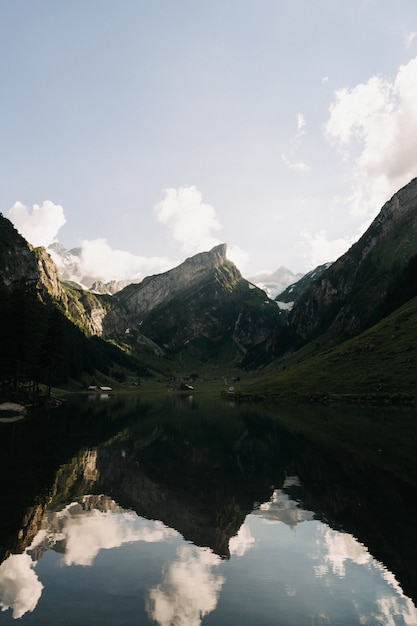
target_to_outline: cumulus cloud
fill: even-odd
[[[83,276],[89,276],[107,282],[111,280],[140,280],[146,276],[167,271],[182,262],[184,258],[172,259],[162,256],[147,257],[112,248],[107,239],[82,240],[80,257],[62,257],[50,248],[49,252],[64,276],[79,282]],[[180,245],[184,254],[190,255],[209,250],[222,241],[213,234],[222,228],[213,207],[203,201],[200,191],[194,186],[165,189],[163,200],[155,206],[158,222],[167,227],[173,237]],[[63,207],[45,200],[42,205],[33,205],[32,212],[20,202],[16,202],[9,211],[8,217],[26,240],[33,245],[47,247],[57,239],[58,232],[66,222]],[[247,253],[237,245],[228,246],[228,256],[241,270],[246,266],[248,259]]]
[[[380,76],[372,76],[367,82],[359,84],[352,88],[345,87],[337,90],[330,108],[330,114],[326,127],[326,136],[331,143],[339,148],[345,160],[352,163],[355,172],[354,191],[350,200],[351,213],[363,215],[375,214],[388,199],[400,188],[417,175],[417,71],[417,57],[400,67],[394,80]]]
[[[209,250],[222,242],[214,233],[221,230],[222,226],[213,207],[203,201],[201,193],[195,185],[165,189],[163,199],[154,207],[159,222],[167,227],[173,237],[180,245],[185,254],[192,255]],[[228,245],[227,256],[241,271],[246,265],[249,258],[247,253],[237,245]]]
[[[297,119],[297,129],[296,133],[291,141],[291,145],[290,150],[286,153],[282,153],[282,159],[289,168],[298,170],[304,172],[310,171],[310,166],[301,161],[296,161],[296,155],[300,147],[304,137],[306,133],[306,121],[304,115],[298,112]]]
[[[66,223],[63,207],[47,200],[41,205],[34,204],[31,211],[24,205],[18,201],[10,209],[7,216],[24,238],[35,247],[42,246],[46,247],[50,244],[55,241],[60,228]]]
[[[164,199],[155,206],[158,221],[166,226],[175,240],[180,244],[184,252],[191,255],[203,251],[208,250],[220,243],[219,239],[213,235],[213,231],[219,231],[221,226],[214,209],[211,205],[204,203],[200,191],[194,186],[171,188],[164,190]]]
[[[145,257],[132,254],[128,252],[111,248],[106,239],[96,239],[94,240],[83,240],[81,247],[81,253],[80,262],[77,269],[77,273],[81,276],[86,275],[96,277],[106,281],[112,280],[135,279],[140,279],[145,276],[166,271],[178,263],[165,257]]]
[[[65,553],[63,558],[66,565],[75,565],[90,566],[100,550],[118,547],[126,543],[141,541],[154,543],[162,541],[177,533],[165,526],[160,522],[155,522],[149,527],[144,520],[142,524],[136,515],[128,512],[121,513],[103,512],[96,510],[68,518],[62,531],[65,541]]]
[[[28,554],[24,554],[12,555],[0,565],[0,606],[3,612],[11,608],[13,619],[19,619],[26,613],[35,609],[42,594],[43,586],[33,568],[34,564]]]
[[[209,550],[188,545],[177,549],[177,560],[170,565],[166,571],[163,582],[149,591],[147,610],[150,617],[162,626],[199,626],[203,617],[209,614],[216,608],[220,592],[224,582],[223,576],[216,574],[214,568],[220,564],[221,559]]]

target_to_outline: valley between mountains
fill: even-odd
[[[189,258],[170,271],[145,278],[141,282],[107,290],[95,282],[89,289],[61,275],[46,248],[32,248],[5,217],[0,216],[0,388],[3,399],[22,392],[35,394],[46,389],[49,394],[53,389],[84,390],[96,384],[122,390],[141,388],[210,390],[232,392],[239,396],[316,401],[351,401],[367,403],[414,403],[417,398],[415,375],[417,360],[417,179],[413,179],[387,202],[365,233],[342,257],[307,274],[274,297],[243,275],[227,257],[227,245],[223,244]]]

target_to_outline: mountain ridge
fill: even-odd
[[[243,276],[235,265],[227,259],[227,245],[223,244],[193,256],[166,272],[146,277],[138,283],[128,285],[112,296],[91,293],[74,284],[59,280],[58,271],[50,256],[43,248],[33,249],[17,232],[8,220],[0,216],[0,287],[10,310],[2,317],[11,320],[30,285],[32,303],[35,296],[45,307],[45,314],[37,307],[40,335],[53,333],[53,312],[56,308],[87,337],[103,340],[95,345],[95,362],[99,362],[103,372],[115,368],[114,363],[127,363],[145,372],[146,360],[158,356],[159,364],[152,360],[152,368],[171,367],[187,353],[197,368],[215,367],[220,356],[228,366],[250,371],[272,368],[293,367],[365,331],[417,294],[417,177],[391,197],[359,240],[343,255],[328,267],[318,267],[288,289],[286,293],[298,291],[291,311],[280,310],[279,303],[268,298],[265,292]],[[32,359],[36,363],[35,346],[39,344],[38,338],[33,344]],[[7,371],[7,357],[0,364]],[[25,308],[31,316],[29,303]]]
[[[390,288],[404,271],[411,258],[417,254],[417,177],[386,202],[375,219],[358,241],[343,255],[328,268],[309,288],[295,304],[289,315],[288,324],[300,343],[305,343],[318,337],[323,334],[332,341],[353,336],[381,318],[378,309],[383,306]]]

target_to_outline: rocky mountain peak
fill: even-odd
[[[219,244],[209,251],[200,253],[188,258],[179,266],[170,271],[170,272],[187,270],[190,266],[194,271],[198,272],[202,270],[210,270],[218,268],[226,262],[227,244]]]
[[[183,291],[191,289],[202,282],[226,262],[227,244],[220,244],[209,251],[199,253],[187,259],[178,266],[164,273],[146,277],[138,284],[129,285],[118,294],[119,299],[124,303],[124,309],[129,313],[124,318],[111,312],[107,317],[105,323],[105,333],[122,332],[124,328],[138,325],[153,310],[161,304],[177,296]]]

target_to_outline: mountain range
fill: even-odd
[[[78,247],[68,250],[60,242],[54,242],[48,246],[47,251],[55,261],[58,267],[59,277],[64,280],[78,283],[83,288],[91,291],[95,293],[112,295],[121,290],[129,284],[138,283],[140,279],[111,280],[107,280],[100,277],[85,274],[83,270],[82,248]],[[287,287],[296,283],[303,277],[303,273],[295,273],[283,266],[272,272],[265,272],[255,276],[247,277],[249,281],[265,291],[269,298],[275,299],[277,295],[284,291]]]
[[[192,363],[195,370],[224,366],[252,372],[258,377],[287,368],[296,368],[362,334],[396,312],[417,295],[417,179],[413,179],[388,201],[362,237],[336,262],[319,267],[305,276],[295,276],[283,267],[267,282],[267,275],[245,279],[236,266],[227,259],[227,246],[223,244],[189,258],[172,270],[146,278],[136,284],[106,286],[91,283],[89,290],[75,282],[63,279],[47,250],[31,247],[4,216],[0,216],[0,325],[4,349],[0,358],[0,378],[3,391],[29,380],[61,385],[69,377],[85,381],[85,375],[129,377],[131,373],[152,376],[175,369],[180,362]],[[76,263],[76,254],[70,252],[66,261]]]

